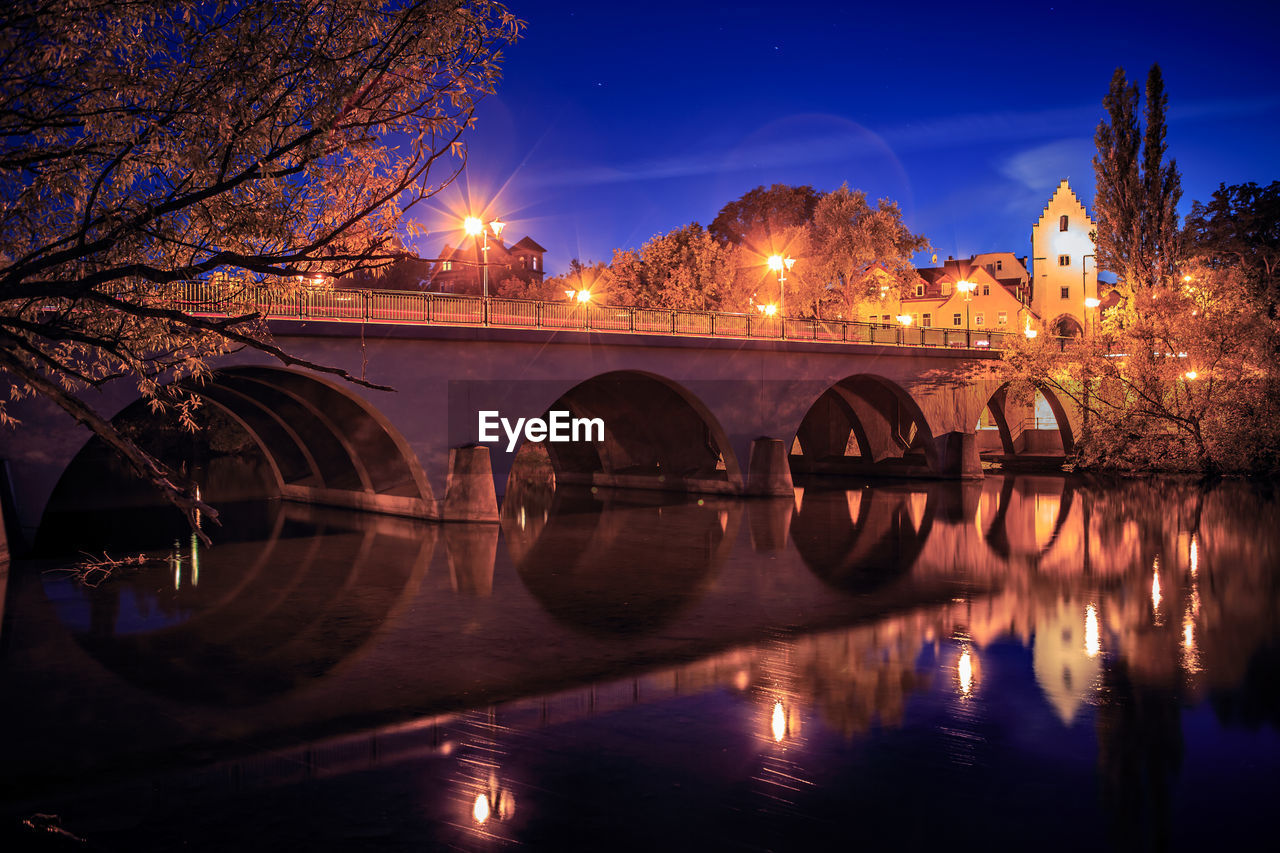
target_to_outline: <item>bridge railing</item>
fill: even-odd
[[[387,324],[481,326],[508,328],[535,328],[727,338],[837,342],[900,346],[997,350],[1018,333],[899,325],[815,318],[803,318],[603,305],[575,302],[547,302],[441,293],[365,290],[286,288],[199,281],[173,283],[160,297],[193,313],[220,316],[257,313],[268,319],[316,319]]]

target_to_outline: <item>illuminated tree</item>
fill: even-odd
[[[1273,321],[1280,318],[1280,181],[1273,181],[1269,186],[1260,187],[1254,182],[1229,186],[1221,184],[1208,203],[1195,202],[1186,222],[1185,233],[1190,250],[1210,266],[1239,269],[1244,276],[1250,295]]]
[[[722,305],[737,274],[737,249],[718,242],[696,222],[664,235],[655,236],[638,251],[616,250],[609,268],[609,300],[615,304],[699,310],[717,310]]]
[[[718,242],[744,246],[765,257],[783,247],[774,243],[784,230],[806,224],[812,219],[814,211],[822,194],[810,186],[794,186],[775,184],[768,188],[761,186],[747,192],[740,198],[725,205],[707,229]]]
[[[10,0],[0,12],[0,44],[5,58],[0,75],[0,192],[0,368],[13,384],[13,394],[42,393],[128,459],[133,468],[188,513],[197,505],[179,478],[117,431],[81,399],[84,390],[116,379],[135,383],[156,408],[176,407],[177,418],[190,425],[196,400],[168,383],[208,375],[207,358],[240,346],[261,350],[285,362],[346,375],[290,356],[273,345],[259,316],[201,319],[173,302],[166,284],[216,275],[235,282],[272,282],[283,294],[313,273],[341,276],[386,265],[404,254],[396,245],[403,210],[448,184],[466,157],[459,141],[479,98],[493,91],[499,77],[500,47],[515,40],[522,25],[492,0],[246,0],[212,3],[189,0]],[[450,155],[458,155],[443,176],[434,167]]]
[[[846,317],[855,316],[857,304],[878,297],[886,280],[894,282],[901,296],[918,278],[910,257],[930,247],[924,236],[911,233],[902,221],[901,212],[896,202],[883,198],[872,208],[863,191],[849,189],[847,184],[822,197],[816,206],[809,230],[809,255],[800,271],[811,281],[809,296],[812,314],[829,316],[837,312]],[[870,274],[874,268],[883,271],[888,276]]]
[[[1280,469],[1280,385],[1270,351],[1267,325],[1244,295],[1246,287],[1241,272],[1188,261],[1184,280],[1137,290],[1131,312],[1111,311],[1098,329],[1064,347],[1059,339],[1011,340],[1000,368],[1003,378],[1013,378],[1023,395],[1036,386],[1051,388],[1060,400],[1070,400],[1081,414],[1080,461],[1088,466],[1127,469],[1165,469],[1259,473]]]

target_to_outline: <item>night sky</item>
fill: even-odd
[[[433,233],[416,244],[425,257],[461,237],[453,216],[467,208],[509,221],[511,242],[527,233],[548,249],[547,270],[562,273],[571,257],[609,261],[614,248],[636,248],[651,237],[696,220],[707,226],[726,202],[763,183],[810,184],[825,192],[843,183],[900,202],[909,227],[928,236],[941,257],[1004,249],[1029,254],[1030,229],[1059,179],[1067,178],[1093,213],[1092,139],[1110,77],[1118,65],[1141,84],[1152,61],[1161,63],[1169,99],[1169,150],[1183,173],[1183,213],[1222,183],[1280,180],[1279,4],[1271,2],[1122,3],[1096,2],[1014,3],[569,3],[511,0],[510,8],[529,24],[524,39],[506,52],[504,83],[480,108],[464,179],[413,212]]]

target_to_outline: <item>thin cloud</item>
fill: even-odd
[[[944,117],[889,128],[877,134],[851,129],[790,139],[755,142],[726,151],[722,148],[684,152],[673,156],[615,165],[568,166],[540,171],[529,165],[524,179],[533,186],[590,186],[727,174],[760,169],[778,169],[835,162],[881,153],[885,143],[896,154],[985,144],[1076,135],[1085,127],[1091,132],[1102,116],[1101,105],[1092,105],[1029,111],[1000,111]],[[1208,101],[1182,105],[1169,111],[1170,122],[1195,121],[1256,114],[1280,107],[1280,97]],[[1029,162],[1009,168],[1035,169],[1034,163]],[[1053,152],[1040,152],[1043,160]]]

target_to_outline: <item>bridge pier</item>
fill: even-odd
[[[441,521],[497,522],[499,518],[494,480],[488,448],[482,445],[468,445],[449,450],[449,467],[445,495],[440,514]]]
[[[984,476],[978,449],[976,432],[952,431],[933,438],[937,452],[938,466],[938,475],[947,479],[980,479]]]
[[[759,437],[752,441],[750,452],[745,493],[749,495],[764,496],[791,496],[795,493],[790,470],[788,449],[782,440],[768,437]]]

